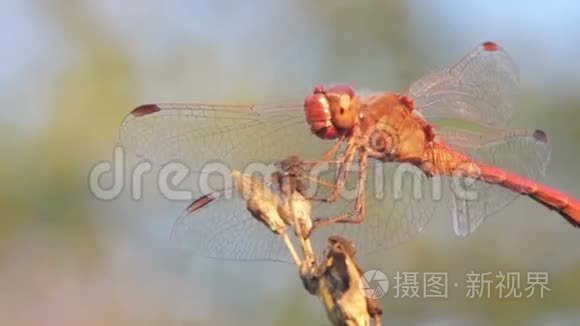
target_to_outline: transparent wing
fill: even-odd
[[[290,155],[297,154],[304,157],[317,158],[329,147],[329,143],[319,139],[311,133],[305,120],[301,106],[225,106],[194,104],[141,105],[126,116],[120,127],[120,141],[126,148],[140,156],[159,164],[175,161],[184,163],[193,171],[201,171],[207,162],[223,162],[231,169],[244,170],[250,163],[272,163]]]
[[[519,76],[517,67],[509,55],[498,44],[487,42],[477,47],[449,69],[428,75],[412,84],[405,94],[414,101],[415,106],[435,128],[439,140],[462,152],[470,155],[476,160],[499,167],[524,177],[535,179],[543,176],[549,160],[549,149],[545,135],[542,131],[509,130],[505,128],[514,111],[511,100],[518,90]],[[477,200],[454,189],[451,190],[451,208],[455,232],[460,235],[466,235],[476,230],[486,217],[495,213],[513,201],[518,195],[499,186],[477,181],[469,184],[462,184],[461,189],[477,194]],[[450,180],[450,188],[456,185]]]
[[[440,198],[440,178],[429,178],[413,165],[387,163],[371,160],[368,166],[368,175],[365,189],[366,219],[360,224],[335,224],[315,230],[312,239],[316,252],[320,253],[327,244],[327,237],[332,234],[338,234],[356,243],[357,253],[362,255],[371,253],[378,250],[395,246],[413,237],[423,230],[434,214],[435,209]],[[353,209],[355,201],[358,174],[355,170],[348,180],[340,199],[336,203],[319,205],[314,205],[314,217],[325,217],[332,216],[347,212]]]
[[[333,234],[339,234],[356,243],[358,253],[362,255],[399,244],[420,232],[431,219],[438,199],[436,189],[440,190],[440,186],[435,179],[429,179],[422,172],[412,165],[387,164],[380,162],[369,164],[369,173],[366,191],[367,214],[366,219],[362,224],[336,224],[315,230],[311,237],[316,256],[321,255],[327,246],[328,237]],[[179,244],[181,248],[202,256],[219,259],[248,261],[265,260],[294,263],[281,239],[256,220],[247,212],[244,200],[240,198],[224,199],[218,200],[192,214],[187,213],[178,219],[174,227],[173,237]],[[355,188],[358,174],[355,170],[347,182],[345,194],[336,202],[331,204],[313,202],[313,218],[326,217],[348,212],[353,209]],[[336,171],[328,170],[316,176],[323,179]],[[327,192],[329,188],[320,188],[314,192],[320,194]]]
[[[519,77],[518,70],[513,60],[498,44],[487,42],[478,46],[449,69],[429,74],[410,85],[406,92],[407,96],[414,101],[416,109],[420,111],[430,122],[440,119],[454,119],[465,120],[479,124],[489,126],[504,127],[514,111],[511,101],[513,96],[518,91]]]
[[[438,136],[440,140],[465,153],[469,154],[477,161],[493,165],[515,174],[531,179],[537,180],[544,176],[550,157],[550,151],[545,133],[539,130],[508,130],[468,131],[464,129],[449,128],[439,129]],[[452,188],[451,195],[451,210],[455,232],[459,235],[464,236],[470,234],[478,228],[486,217],[498,212],[517,198],[518,194],[497,185],[493,185],[478,181],[471,184],[462,184],[461,189],[473,192],[476,196],[467,196],[462,192]]]
[[[246,203],[239,195],[232,198],[220,198],[199,210],[192,213],[186,210],[184,214],[177,219],[173,227],[172,238],[182,250],[201,256],[215,259],[249,261],[267,260],[294,263],[291,257],[279,236],[270,231],[266,226],[254,219],[246,209]]]

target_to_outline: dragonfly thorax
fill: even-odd
[[[392,160],[408,162],[421,162],[424,155],[426,144],[432,140],[430,126],[419,116],[415,114],[410,101],[398,94],[382,94],[373,96],[365,101],[361,111],[360,131],[364,140],[365,149],[372,157],[385,160]]]

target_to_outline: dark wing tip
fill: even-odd
[[[491,52],[498,51],[500,48],[500,46],[496,43],[489,41],[485,42],[482,45],[484,49],[485,50]]]
[[[136,117],[140,117],[143,116],[157,112],[161,110],[158,105],[152,104],[145,104],[147,105],[142,105],[132,110],[130,114]]]
[[[190,214],[203,207],[207,205],[219,197],[219,193],[213,192],[208,194],[207,194],[200,197],[191,203],[186,209],[186,214]]]
[[[536,129],[533,134],[534,139],[541,142],[546,143],[548,142],[548,137],[546,133],[542,130]]]

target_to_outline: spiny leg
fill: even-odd
[[[357,185],[357,197],[354,209],[352,211],[332,217],[324,218],[320,218],[315,220],[311,231],[319,227],[336,223],[350,223],[357,224],[363,222],[366,216],[366,197],[365,190],[367,174],[367,165],[368,157],[366,153],[360,155],[360,168],[361,168]]]
[[[357,146],[349,146],[344,156],[341,164],[339,164],[339,170],[336,178],[334,182],[331,182],[332,186],[332,190],[331,194],[325,197],[316,197],[312,196],[306,198],[309,200],[314,201],[329,202],[333,202],[337,200],[340,193],[346,182],[348,175],[349,170],[352,163],[357,150]]]
[[[331,159],[335,154],[343,143],[344,143],[344,139],[340,139],[324,154],[321,160],[322,161],[327,161]]]

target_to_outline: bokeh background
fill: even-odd
[[[503,45],[519,63],[523,92],[513,126],[540,127],[549,133],[553,151],[546,183],[580,197],[580,127],[580,95],[577,88],[580,81],[580,4],[575,1],[286,1],[70,1],[22,1],[0,2],[0,158],[0,325],[202,325],[249,324],[262,325],[327,324],[318,300],[305,294],[292,267],[275,263],[229,263],[189,257],[173,250],[167,236],[172,222],[187,203],[165,201],[154,191],[146,191],[142,201],[131,201],[127,189],[114,201],[100,201],[92,197],[87,184],[89,169],[99,161],[111,159],[122,117],[136,105],[149,102],[203,102],[246,103],[293,98],[299,102],[315,83],[344,80],[360,87],[381,90],[402,90],[411,81],[425,73],[453,63],[476,44],[491,39]],[[455,238],[448,215],[436,217],[422,234],[404,245],[361,259],[363,266],[393,275],[397,271],[448,271],[450,279],[463,284],[468,271],[549,271],[551,292],[543,299],[467,299],[465,287],[450,288],[449,299],[394,299],[392,291],[381,300],[385,313],[384,319],[392,324],[440,325],[484,324],[580,324],[580,233],[562,219],[527,199],[521,199],[488,221],[471,238]]]

